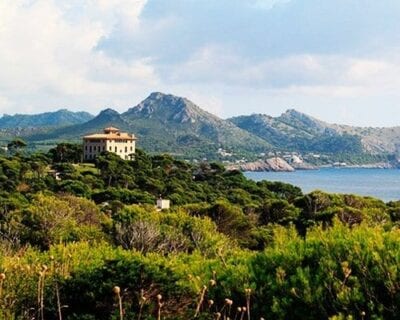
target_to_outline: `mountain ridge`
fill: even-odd
[[[277,117],[273,117],[263,114],[256,114],[233,117],[228,119],[243,129],[247,130],[260,137],[265,139],[266,132],[271,133],[270,139],[276,138],[273,134],[275,129],[280,135],[279,139],[286,143],[285,147],[302,149],[299,144],[308,139],[318,140],[319,139],[338,139],[341,137],[349,137],[358,138],[362,146],[364,152],[373,153],[399,153],[400,147],[400,126],[394,127],[364,127],[339,124],[332,124],[315,118],[306,114],[293,109],[289,109]]]
[[[188,154],[198,157],[213,157],[221,149],[234,150],[244,154],[249,153],[259,153],[271,148],[270,144],[245,130],[239,128],[229,121],[220,118],[204,110],[188,99],[158,92],[154,92],[134,107],[129,108],[126,112],[120,113],[111,109],[105,109],[92,119],[82,124],[52,130],[44,134],[33,135],[26,137],[30,141],[53,141],[58,139],[65,140],[77,140],[84,135],[101,130],[105,127],[112,125],[118,127],[122,130],[132,132],[138,137],[142,147],[152,152],[166,152],[183,155]]]
[[[47,112],[36,114],[20,114],[18,113],[13,115],[5,114],[0,118],[0,127],[4,129],[9,128],[9,129],[19,127],[29,128],[46,127],[53,127],[56,122],[58,126],[66,126],[81,123],[88,121],[94,117],[94,116],[87,112],[81,111],[77,112],[73,112],[66,109],[60,109],[53,112]]]
[[[209,157],[218,154],[229,154],[234,153],[238,156],[251,155],[255,157],[260,154],[272,151],[292,151],[330,153],[350,153],[357,154],[365,152],[374,153],[395,153],[399,151],[400,127],[388,128],[367,128],[328,123],[291,108],[277,117],[273,117],[265,114],[252,114],[223,119],[203,109],[187,98],[159,92],[153,92],[143,101],[121,113],[109,108],[103,110],[96,116],[91,116],[89,120],[71,125],[53,128],[44,132],[22,132],[21,136],[32,142],[39,142],[67,140],[77,141],[84,135],[102,130],[106,126],[112,125],[118,127],[122,130],[131,132],[138,136],[141,146],[151,152],[164,152],[195,157]],[[68,110],[62,109],[55,112],[68,112]]]

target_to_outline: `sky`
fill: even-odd
[[[104,108],[111,107],[121,112],[137,104],[155,90],[186,97],[201,107],[223,118],[244,114],[261,113],[276,116],[288,109],[295,109],[329,122],[368,126],[392,126],[400,124],[400,0],[124,0],[0,0],[0,114],[37,113],[66,108],[75,111],[85,110],[95,114]]]

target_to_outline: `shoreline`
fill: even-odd
[[[396,165],[392,163],[379,163],[363,164],[341,165],[328,164],[324,165],[320,165],[316,166],[305,163],[300,164],[288,164],[275,166],[271,166],[269,162],[258,162],[254,162],[237,165],[233,165],[227,166],[227,170],[239,170],[243,172],[285,172],[308,171],[312,171],[324,169],[372,169],[389,170],[393,170],[400,169],[399,163]]]
[[[387,168],[376,166],[352,165],[354,166],[342,166],[342,167],[326,165],[322,165],[317,167],[313,169],[296,169],[293,171],[286,171],[280,170],[282,171],[276,170],[275,171],[269,170],[271,171],[263,170],[246,170],[241,172],[261,172],[282,173],[293,173],[301,171],[317,171],[326,169],[347,170],[345,169],[353,170],[357,169],[374,170],[374,169],[381,170],[399,170],[400,168],[394,167]]]

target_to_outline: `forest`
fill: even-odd
[[[0,319],[65,319],[78,320],[105,319],[218,319],[222,320],[299,319],[397,319],[400,312],[400,201],[386,203],[378,199],[353,195],[330,194],[319,191],[305,194],[297,187],[277,182],[248,180],[240,171],[228,171],[219,163],[191,163],[166,155],[152,155],[137,149],[134,160],[126,161],[111,153],[103,153],[92,163],[81,163],[81,145],[61,143],[48,152],[29,153],[24,151],[24,142],[16,139],[0,157]],[[154,205],[160,196],[171,201],[170,210],[158,211]]]

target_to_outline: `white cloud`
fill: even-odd
[[[373,109],[373,104],[397,106],[400,96],[400,49],[392,46],[397,43],[398,1],[373,2],[362,8],[342,0],[338,4],[327,1],[316,6],[314,1],[297,0],[195,1],[108,0],[0,0],[0,113],[35,112],[64,107],[95,112],[106,106],[115,107],[121,111],[137,102],[150,92],[160,90],[187,97],[212,112],[228,116],[248,112],[249,99],[254,107],[271,104],[268,114],[287,107],[320,108],[329,104],[334,109],[333,116],[340,113],[335,104],[349,108],[354,104]],[[386,11],[392,18],[381,22]]]
[[[3,96],[0,96],[0,110],[4,110],[12,107],[12,102],[7,98]]]
[[[186,61],[168,69],[164,74],[167,80],[176,83],[190,82],[195,84],[208,83],[238,87],[255,88],[288,94],[300,93],[312,96],[353,97],[363,94],[370,95],[386,92],[396,93],[400,82],[400,50],[394,51],[389,55],[377,57],[362,58],[340,55],[305,54],[289,55],[276,58],[267,58],[256,60],[251,60],[237,53],[232,48],[215,45],[211,45],[200,48]]]
[[[267,58],[257,61],[251,60],[236,53],[231,48],[214,45],[210,45],[201,48],[192,55],[187,61],[169,68],[165,74],[168,80],[179,82],[189,81],[200,82],[224,83],[230,85],[255,87],[272,88],[289,87],[295,85],[306,85],[312,83],[318,83],[330,81],[333,78],[330,72],[334,71],[336,75],[339,72],[334,57],[324,57],[313,55],[294,55],[278,58]]]
[[[254,7],[259,8],[266,9],[270,9],[274,7],[276,5],[283,4],[288,2],[291,0],[252,0],[251,3]]]
[[[100,40],[111,32],[114,24],[123,22],[134,29],[145,1],[103,0],[98,1],[90,0],[74,5],[74,1],[60,3],[50,0],[25,1],[21,0],[7,0],[0,3],[0,93],[7,100],[26,108],[42,107],[55,108],[50,104],[64,99],[64,105],[70,101],[77,101],[76,96],[85,97],[81,100],[93,107],[99,107],[99,103],[111,103],[115,100],[121,101],[122,96],[126,96],[126,105],[131,94],[141,90],[144,86],[158,84],[158,79],[147,58],[128,61],[116,60],[95,49]],[[0,107],[0,113],[5,108],[3,103]],[[46,96],[51,99],[46,102]],[[81,10],[79,14],[74,11]]]

